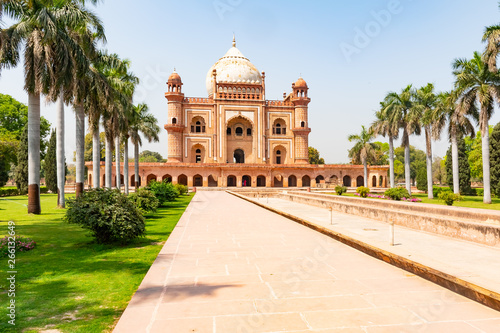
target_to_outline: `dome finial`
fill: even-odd
[[[235,35],[233,32],[233,39],[232,46],[235,47],[236,47],[236,44]]]

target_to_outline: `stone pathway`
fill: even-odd
[[[115,328],[115,332],[237,332],[449,332],[499,332],[500,313],[451,292],[434,284],[368,256],[294,222],[224,192],[199,192],[194,198],[137,291]]]
[[[258,202],[312,222],[319,225],[387,251],[404,257],[454,276],[458,277],[482,287],[500,293],[500,248],[488,246],[467,241],[420,231],[395,225],[395,246],[390,246],[390,227],[387,223],[353,215],[345,214],[334,211],[331,219],[329,210],[275,198],[260,198]]]

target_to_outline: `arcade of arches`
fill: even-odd
[[[169,182],[182,184],[191,187],[314,187],[321,187],[341,185],[349,187],[358,187],[364,185],[363,167],[350,165],[326,165],[322,166],[312,165],[302,165],[298,166],[282,165],[267,166],[248,164],[243,165],[233,164],[188,164],[144,163],[140,166],[140,184],[144,185],[153,180],[161,181],[165,180]],[[374,166],[368,168],[369,186],[374,188],[387,186],[387,166]],[[129,164],[130,186],[135,186],[135,180],[133,164]],[[93,174],[91,162],[87,162],[89,184],[92,184]],[[104,186],[104,164],[101,168],[101,186]],[[115,167],[113,167],[113,187],[115,184]],[[123,175],[121,175],[121,182],[123,185]]]

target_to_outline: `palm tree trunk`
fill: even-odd
[[[108,135],[106,135],[105,144],[105,150],[106,148],[105,157],[105,186],[106,188],[111,189],[112,185],[112,153],[113,155],[112,149],[112,145],[108,137]]]
[[[41,214],[40,197],[40,119],[40,94],[33,94],[29,93],[28,100],[28,214]]]
[[[483,114],[482,147],[483,174],[483,180],[484,192],[483,203],[491,204],[491,182],[490,167],[489,134],[489,128],[488,119],[486,115],[486,111],[482,109]]]
[[[115,156],[116,176],[116,187],[119,191],[121,188],[121,177],[120,148],[120,137],[118,134],[115,139]]]
[[[427,159],[427,181],[428,197],[429,199],[433,199],[433,183],[432,162],[432,142],[430,130],[432,130],[428,124],[427,126],[425,126],[426,145]]]
[[[409,138],[407,137],[404,151],[405,165],[405,178],[406,190],[407,188],[409,194],[411,195],[411,179],[410,160],[410,149]]]
[[[57,136],[56,143],[57,171],[58,198],[58,208],[65,208],[65,124],[64,109],[63,92],[61,91],[59,98],[57,102],[56,113],[56,138]]]
[[[78,198],[84,190],[85,168],[84,154],[85,152],[85,115],[83,105],[75,105],[76,127],[76,183],[76,187],[75,194]]]
[[[92,132],[93,140],[93,187],[96,188],[100,188],[100,170],[101,150],[100,141],[99,126],[97,122],[97,128],[93,128]]]
[[[367,163],[367,159],[365,158],[364,160],[363,158],[364,175],[364,187],[368,187],[368,178]]]
[[[139,144],[138,142],[134,144],[134,170],[135,174],[134,178],[135,182],[135,190],[138,191],[136,190],[140,187],[140,183],[139,168]]]
[[[395,183],[394,164],[394,144],[393,139],[390,135],[389,138],[389,153],[390,173],[390,187],[393,188],[395,187]]]
[[[459,185],[460,185],[459,172],[459,168],[458,149],[458,145],[457,140],[456,133],[452,133],[451,139],[452,153],[452,160],[453,182],[453,190],[455,194],[459,194],[460,190]]]
[[[126,138],[124,142],[124,166],[123,170],[124,176],[124,191],[127,196],[129,193],[129,165],[128,146],[128,138]]]

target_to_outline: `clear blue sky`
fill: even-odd
[[[399,91],[409,83],[419,87],[431,82],[440,91],[452,89],[451,63],[456,58],[471,57],[474,51],[484,49],[481,39],[485,26],[500,23],[500,13],[497,0],[454,1],[406,0],[313,1],[211,0],[154,1],[106,0],[93,10],[102,18],[106,28],[108,50],[132,61],[132,70],[141,80],[134,102],[146,102],[159,120],[162,129],[167,117],[167,103],[164,97],[165,83],[174,66],[183,79],[185,96],[206,97],[205,78],[207,71],[231,46],[233,31],[236,35],[238,48],[261,71],[266,71],[267,99],[281,99],[284,91],[291,91],[291,85],[301,74],[310,87],[310,145],[316,147],[328,163],[348,163],[347,151],[351,146],[347,139],[348,134],[360,133],[361,125],[369,126],[380,103],[388,91]],[[26,104],[27,96],[23,90],[22,69],[3,71],[0,80],[0,92],[9,94]],[[74,114],[69,108],[66,120],[66,149],[68,161],[72,160],[74,148]],[[143,149],[158,151],[166,158],[167,152],[167,132],[162,130],[160,144],[144,144]],[[446,139],[434,144],[434,154],[441,157],[445,154],[448,144]],[[42,105],[42,114],[55,124],[54,105]],[[410,137],[411,144],[425,150],[424,137]],[[492,124],[500,121],[498,110],[491,120]],[[360,37],[359,31],[368,32],[367,36]]]

